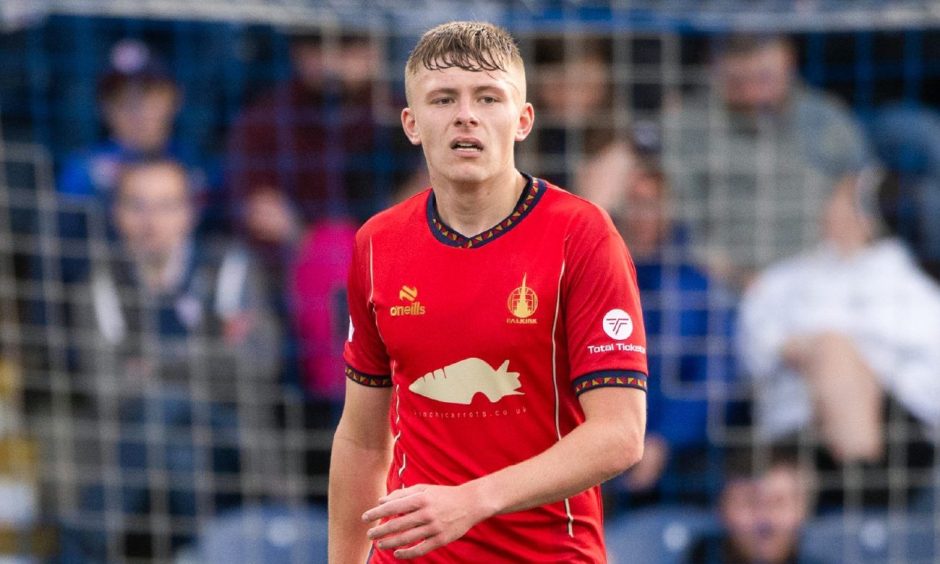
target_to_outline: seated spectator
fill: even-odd
[[[888,471],[903,468],[914,491],[925,477],[918,474],[934,464],[930,437],[940,429],[940,287],[919,269],[907,248],[894,238],[884,236],[875,213],[875,193],[891,178],[875,171],[841,181],[823,212],[823,240],[816,248],[774,265],[759,275],[743,297],[740,310],[738,349],[744,366],[754,379],[756,399],[755,422],[758,435],[767,440],[787,440],[795,437],[818,446],[820,470],[839,470],[830,483],[823,483],[824,505],[841,503],[845,494],[865,504],[884,504],[893,487]],[[847,486],[848,470],[864,471],[863,489]]]
[[[135,40],[125,40],[116,44],[111,51],[110,68],[101,78],[98,85],[98,98],[109,137],[107,141],[70,157],[64,165],[58,184],[58,191],[65,195],[79,197],[109,197],[116,186],[122,163],[135,159],[171,155],[176,158],[183,158],[181,150],[172,139],[173,123],[180,108],[181,92],[165,65],[155,57],[145,45]]]
[[[539,115],[532,133],[532,144],[526,150],[534,151],[528,157],[534,161],[529,166],[542,172],[546,179],[559,186],[574,187],[568,172],[575,170],[586,157],[605,145],[612,139],[612,125],[615,119],[610,40],[599,36],[580,36],[574,38],[557,35],[545,35],[535,41],[535,66],[532,74],[534,87],[531,95],[536,98]]]
[[[268,249],[289,263],[294,246],[314,222],[325,217],[353,217],[363,220],[378,210],[384,198],[391,194],[395,181],[411,172],[412,167],[396,160],[396,150],[406,146],[397,121],[386,130],[379,126],[377,108],[385,95],[380,86],[381,51],[376,39],[365,32],[351,32],[340,35],[304,28],[291,33],[292,77],[263,96],[239,116],[230,134],[228,152],[228,181],[237,222],[252,243]]]
[[[194,235],[195,204],[185,169],[176,161],[157,159],[124,164],[118,177],[112,211],[119,240],[108,255],[94,262],[85,291],[74,297],[71,339],[77,345],[81,371],[74,386],[86,395],[86,406],[76,414],[73,431],[81,485],[78,508],[68,515],[64,546],[67,561],[118,561],[134,555],[166,560],[171,550],[190,539],[195,530],[195,518],[267,492],[265,484],[277,484],[278,463],[271,419],[275,401],[278,335],[259,292],[249,257],[243,250],[213,244]],[[150,518],[173,525],[149,530]],[[120,532],[112,528],[114,522],[123,523]]]
[[[813,471],[800,461],[795,452],[780,450],[769,452],[759,450],[741,449],[726,457],[725,484],[720,494],[719,511],[724,533],[718,536],[699,539],[690,552],[688,562],[692,564],[808,564],[812,562],[798,553],[801,530],[811,516],[813,507]]]
[[[626,140],[611,144],[579,171],[590,178],[591,194],[604,195],[617,194],[621,199],[610,211],[628,246],[635,263],[638,286],[643,299],[644,319],[649,345],[649,372],[647,435],[643,459],[620,479],[613,489],[619,490],[624,503],[634,506],[657,501],[708,503],[713,492],[709,479],[710,463],[718,463],[708,439],[709,405],[715,415],[724,414],[724,400],[721,395],[731,375],[730,356],[724,353],[730,340],[731,296],[692,263],[683,231],[673,220],[671,196],[667,179],[653,161],[636,155]],[[633,173],[626,177],[615,173],[627,167]]]
[[[716,39],[709,91],[692,94],[664,116],[665,165],[676,190],[679,216],[690,226],[698,260],[713,274],[742,289],[756,272],[773,262],[811,247],[818,238],[818,215],[841,176],[860,170],[867,158],[868,149],[864,134],[844,105],[835,98],[806,85],[798,78],[796,50],[789,39],[775,35],[731,35]]]

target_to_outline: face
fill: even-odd
[[[626,200],[621,221],[625,239],[633,253],[638,256],[651,253],[660,245],[667,227],[668,221],[664,189],[660,184],[658,179],[647,174],[640,173],[634,181],[630,183],[627,189]]]
[[[433,185],[440,185],[443,181],[453,185],[469,185],[480,184],[514,171],[514,144],[527,138],[533,124],[534,114],[531,104],[525,102],[525,78],[522,70],[472,72],[453,67],[442,70],[430,70],[422,68],[407,80],[409,106],[402,111],[402,122],[405,133],[413,144],[422,146]]]
[[[784,104],[790,91],[794,70],[793,56],[788,45],[781,43],[772,43],[758,49],[752,53],[727,55],[719,64],[718,70],[721,80],[724,99],[729,106],[737,110],[750,113],[762,111],[772,111]]]
[[[317,90],[323,88],[323,81],[329,79],[339,81],[347,92],[356,92],[368,88],[377,77],[376,70],[381,60],[377,47],[369,40],[345,42],[334,42],[324,45],[308,42],[297,42],[291,49],[292,60],[297,77],[308,89]]]
[[[728,485],[722,497],[722,516],[731,537],[731,541],[748,561],[772,563],[783,562],[796,546],[800,529],[808,514],[808,501],[806,491],[800,481],[801,474],[793,468],[775,468],[758,478],[733,482]]]
[[[178,94],[176,88],[169,84],[159,83],[151,85],[126,87],[114,95],[112,99],[105,103],[104,112],[108,126],[115,139],[128,148],[145,153],[159,152],[165,148],[169,140],[178,106]]]
[[[130,250],[144,260],[162,260],[180,247],[190,234],[193,225],[194,211],[189,196],[185,174],[178,168],[165,164],[156,164],[133,169],[124,176],[118,190],[114,213],[115,221],[118,231]]]
[[[609,79],[608,65],[601,59],[589,57],[584,57],[556,65],[547,65],[539,70],[539,79],[542,85],[538,92],[544,109],[572,121],[582,120],[590,117],[606,104],[608,99]]]

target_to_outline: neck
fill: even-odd
[[[511,214],[526,184],[526,178],[513,168],[508,171],[482,183],[459,184],[442,180],[438,182],[432,175],[431,180],[440,217],[449,227],[468,237],[481,233],[495,226]]]

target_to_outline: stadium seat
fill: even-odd
[[[327,513],[319,508],[296,508],[281,506],[255,506],[240,509],[224,514],[208,523],[203,529],[194,552],[194,560],[204,564],[243,564],[263,562],[267,564],[325,562],[327,551]]]
[[[610,521],[606,527],[606,538],[610,564],[628,564],[633,563],[656,564],[669,564],[683,562],[688,551],[699,537],[717,532],[720,526],[714,513],[699,508],[679,507],[666,507],[635,511],[630,511]]]
[[[861,564],[895,562],[903,562],[907,564],[928,564],[940,561],[940,535],[937,524],[928,515],[878,512],[844,513],[821,516],[812,520],[806,525],[802,541],[801,554],[814,561],[831,562],[851,562]]]

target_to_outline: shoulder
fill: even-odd
[[[885,278],[897,283],[906,284],[917,287],[925,294],[931,294],[940,297],[940,285],[935,281],[920,267],[910,249],[901,241],[894,237],[888,237],[874,243],[868,251],[872,272],[891,272],[893,276]]]
[[[804,118],[817,127],[822,126],[842,125],[855,128],[856,124],[851,109],[843,100],[828,92],[822,91],[805,84],[800,84],[794,88],[794,98],[797,110]]]
[[[373,238],[390,236],[397,237],[402,235],[417,224],[422,224],[427,213],[427,203],[430,192],[430,187],[412,196],[405,200],[377,213],[365,222],[356,233],[357,246]]]
[[[828,269],[831,259],[827,257],[830,251],[822,246],[779,261],[770,265],[760,272],[745,290],[742,297],[742,304],[748,304],[760,297],[765,298],[776,295],[776,299],[808,286],[810,279],[817,280],[817,274]]]

